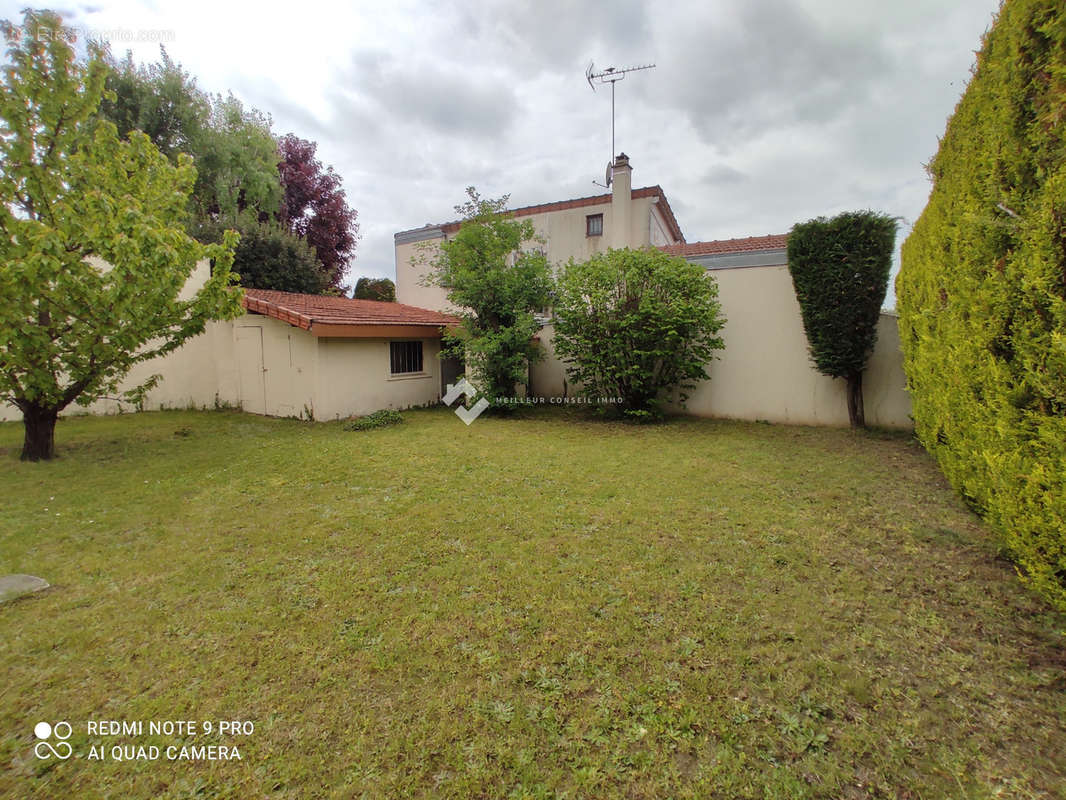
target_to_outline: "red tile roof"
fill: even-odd
[[[788,234],[780,234],[754,237],[689,243],[665,246],[660,249],[673,255],[690,256],[722,254],[754,252],[770,250],[784,249],[787,245]]]
[[[612,194],[597,195],[507,210],[516,217],[527,216],[589,206],[611,204]],[[672,236],[681,242],[685,240],[667,199],[659,185],[634,189],[630,192],[632,199],[653,197],[658,199],[658,204]],[[439,226],[444,233],[451,233],[457,231],[461,223],[457,220]]]
[[[244,306],[250,312],[269,316],[306,330],[311,330],[314,324],[362,326],[425,326],[438,328],[458,324],[459,319],[451,315],[399,303],[351,299],[343,297],[324,296],[255,289],[245,289]]]

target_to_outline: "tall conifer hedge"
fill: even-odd
[[[854,427],[865,427],[862,378],[868,359],[876,344],[877,326],[887,289],[897,228],[897,218],[871,211],[844,212],[830,219],[822,217],[794,225],[788,237],[787,258],[813,363],[820,372],[832,378],[843,378],[846,382],[846,398],[850,424]]]
[[[975,71],[929,167],[933,188],[929,203],[903,246],[902,267],[897,283],[901,338],[917,433],[957,489],[999,530],[1005,549],[1032,586],[1059,608],[1066,608],[1066,7],[1061,0],[1007,0],[984,40]]]

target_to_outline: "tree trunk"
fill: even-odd
[[[24,444],[20,460],[27,461],[51,460],[55,456],[54,437],[54,431],[58,415],[58,411],[53,408],[46,408],[31,404],[23,405],[24,438]]]
[[[850,427],[865,428],[864,410],[862,384],[862,373],[860,372],[847,378],[847,403]]]

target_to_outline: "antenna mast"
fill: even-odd
[[[608,183],[610,183],[610,165],[614,163],[615,155],[615,84],[624,78],[627,73],[653,68],[655,64],[640,65],[620,68],[609,67],[599,72],[595,71],[594,63],[591,61],[586,71],[586,78],[591,88],[595,91],[595,81],[602,83],[607,83],[611,84],[612,115],[611,138],[611,152],[608,170]]]

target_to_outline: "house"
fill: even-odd
[[[513,209],[511,213],[518,218],[530,218],[540,236],[544,239],[549,263],[562,264],[572,258],[579,261],[611,248],[677,245],[685,241],[665,194],[659,186],[631,189],[632,170],[627,156],[621,153],[614,165],[611,193]],[[400,232],[394,235],[396,262],[396,282],[397,300],[415,305],[440,310],[450,310],[444,289],[423,285],[428,266],[426,256],[432,256],[434,246],[459,229],[459,222],[449,222]]]
[[[404,304],[250,289],[245,291],[244,302],[247,313],[232,323],[238,403],[246,411],[268,415],[331,419],[366,414],[381,408],[402,408],[438,403],[446,377],[442,372],[440,345],[443,329],[458,322],[453,316]]]
[[[244,293],[245,314],[233,320],[209,323],[204,333],[190,340],[173,353],[136,366],[123,385],[134,387],[155,373],[163,378],[147,395],[145,409],[235,407],[257,414],[324,420],[363,415],[382,408],[403,408],[437,403],[442,395],[442,384],[454,380],[457,369],[453,363],[439,358],[443,330],[459,321],[451,315],[403,304],[250,289]],[[108,398],[94,402],[88,409],[70,405],[66,413],[114,413],[132,408]],[[182,297],[189,298],[207,279],[209,267],[206,262],[199,264],[183,290]],[[21,420],[21,413],[12,406],[0,404],[0,420]]]
[[[440,358],[442,331],[458,322],[442,288],[424,285],[434,247],[458,230],[459,222],[449,222],[396,233],[397,304],[247,289],[244,315],[232,321],[210,323],[204,333],[169,355],[135,367],[124,385],[135,386],[156,373],[163,379],[146,397],[145,409],[233,406],[255,413],[326,420],[438,402],[463,369],[456,361]],[[726,322],[724,352],[706,367],[712,379],[699,385],[684,407],[692,414],[802,424],[847,425],[843,383],[820,375],[810,363],[799,308],[787,266],[786,235],[776,235],[716,241],[687,242],[660,186],[633,189],[630,160],[623,153],[614,161],[611,193],[514,209],[515,217],[529,217],[544,244],[549,262],[558,265],[617,247],[657,247],[705,267],[715,276]],[[877,345],[864,376],[864,404],[868,423],[910,429],[910,411],[895,315],[885,312],[879,321]],[[547,317],[538,336],[547,358],[530,369],[531,394],[548,399],[572,396],[564,363],[554,355],[552,321]],[[207,279],[209,266],[200,263],[182,292],[185,299]],[[100,400],[88,408],[89,413],[110,413],[129,408],[113,400]],[[0,404],[0,420],[21,418],[16,408]]]
[[[687,242],[660,186],[632,189],[632,165],[623,153],[613,163],[612,193],[513,209],[515,217],[530,217],[539,236],[545,240],[548,262],[558,267],[572,258],[578,262],[609,248],[657,247],[705,267],[716,279],[726,324],[722,333],[726,347],[708,367],[711,379],[699,385],[685,405],[685,410],[696,415],[814,425],[848,425],[844,384],[817,373],[810,361],[798,303],[787,266],[787,234],[712,241]],[[884,312],[878,323],[878,341],[864,377],[864,404],[868,424],[910,429],[912,423],[895,314]],[[442,288],[422,285],[435,247],[459,229],[456,221],[395,233],[397,299],[441,311],[452,311]],[[531,368],[530,392],[537,397],[562,398],[574,393],[566,378],[566,365],[553,354],[553,325],[547,319],[538,337],[547,357]]]

